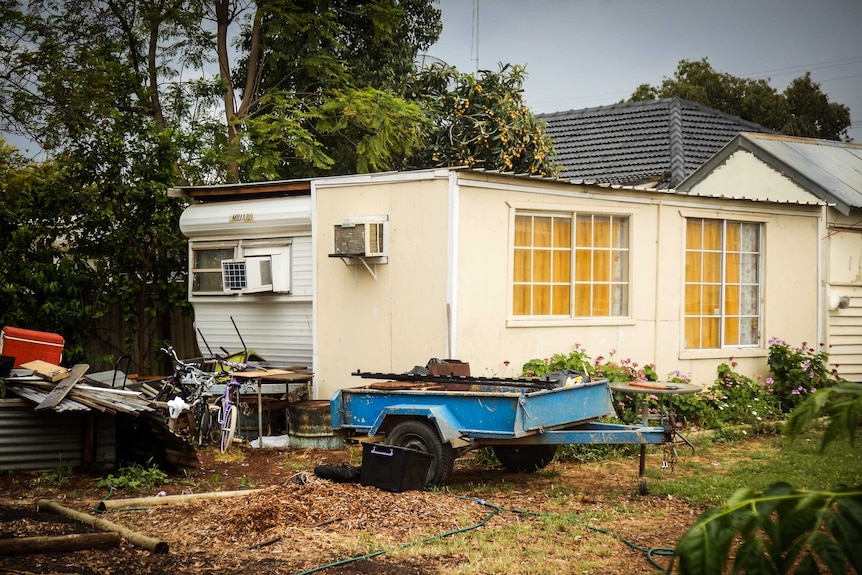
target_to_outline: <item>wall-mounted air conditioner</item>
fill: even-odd
[[[348,222],[334,226],[334,256],[345,257],[356,257],[367,258],[387,256],[388,228],[388,222],[384,221],[374,222]]]
[[[242,259],[222,260],[222,271],[223,291],[233,293],[252,293],[273,291],[272,260],[270,256],[255,256]]]

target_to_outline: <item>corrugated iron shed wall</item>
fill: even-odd
[[[2,399],[0,403],[0,471],[48,471],[63,467],[80,468],[84,466],[92,470],[112,470],[116,464],[116,432],[114,416],[96,412],[71,412],[57,413],[53,411],[35,412],[32,403],[16,399]]]

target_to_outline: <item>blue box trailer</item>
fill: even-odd
[[[499,461],[507,470],[531,472],[543,468],[554,458],[558,444],[641,444],[640,492],[647,493],[643,470],[646,445],[673,443],[675,430],[666,422],[659,426],[643,424],[631,425],[599,421],[614,415],[611,386],[607,380],[590,380],[582,376],[550,374],[544,378],[496,378],[370,373],[357,371],[353,375],[381,381],[369,385],[338,390],[330,400],[332,428],[351,437],[428,452],[433,457],[425,485],[442,483],[451,472],[455,458],[469,451],[483,447],[492,447]]]

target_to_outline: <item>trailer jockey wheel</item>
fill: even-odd
[[[557,445],[553,444],[540,444],[536,445],[497,445],[493,446],[494,453],[502,465],[508,470],[514,472],[525,472],[530,473],[546,467],[553,459],[556,453]]]
[[[450,443],[444,444],[435,429],[427,421],[411,420],[405,420],[395,425],[387,435],[386,444],[415,450],[430,454],[432,459],[426,480],[426,486],[439,484],[446,480],[452,471],[455,457],[454,451]]]

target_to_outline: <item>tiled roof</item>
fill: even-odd
[[[658,100],[643,101],[538,115],[547,125],[546,130],[555,147],[555,163],[562,166],[559,177],[569,179],[594,180],[599,183],[626,185],[652,184],[660,188],[672,187],[705,162],[740,132],[776,133],[761,126],[678,97]]]

